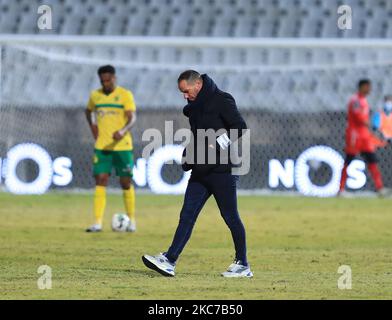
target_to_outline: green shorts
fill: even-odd
[[[99,150],[95,149],[95,152],[93,164],[93,170],[94,176],[101,174],[111,174],[113,166],[115,169],[116,175],[122,177],[133,177],[132,169],[133,171],[134,162],[133,151],[113,151]]]

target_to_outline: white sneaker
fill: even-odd
[[[91,233],[101,232],[102,230],[102,225],[98,224],[95,224],[90,227],[86,229],[86,232]]]
[[[145,255],[141,258],[146,266],[147,267],[158,272],[163,275],[169,277],[174,277],[175,275],[175,264],[173,264],[168,260],[166,256],[161,253],[155,256]]]
[[[128,225],[127,230],[126,228],[126,232],[136,232],[136,221],[133,221],[131,220]]]
[[[240,263],[242,263],[241,261],[237,261],[235,260],[228,268],[226,272],[222,273],[222,277],[235,278],[243,277],[252,278],[253,274],[250,269],[250,266],[245,266]]]
[[[389,197],[392,195],[392,193],[391,189],[385,188],[385,187],[377,191],[378,197],[382,198]]]
[[[345,191],[339,191],[336,196],[336,197],[341,198],[354,198],[354,197],[353,193],[347,192],[349,191],[343,190]]]

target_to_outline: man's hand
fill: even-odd
[[[95,113],[88,109],[86,109],[85,112],[86,118],[88,123],[90,127],[90,129],[92,133],[95,140],[97,140],[98,136],[99,133],[97,124],[96,122]]]
[[[134,112],[130,111],[126,111],[126,115],[128,119],[127,124],[120,130],[116,131],[113,135],[113,139],[116,141],[117,141],[121,140],[134,124],[136,119],[136,115]]]
[[[121,131],[121,130],[117,131],[113,134],[113,139],[117,141],[121,140],[122,139],[124,135]]]
[[[91,126],[91,130],[94,138],[96,141],[98,137],[98,126],[94,124],[92,124]]]
[[[220,146],[222,150],[227,150],[231,143],[232,143],[230,139],[226,133],[223,134],[216,139],[218,140],[216,140]]]

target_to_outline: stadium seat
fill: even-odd
[[[213,24],[213,20],[209,17],[194,17],[192,20],[193,27],[192,27],[190,35],[196,37],[208,37],[211,33],[212,26]]]
[[[162,47],[158,52],[158,59],[159,63],[163,64],[167,63],[168,64],[173,64],[177,62],[179,58],[180,52],[178,49],[171,47]]]
[[[150,36],[165,36],[168,34],[168,30],[169,20],[167,17],[155,16],[150,21],[149,26],[147,30],[147,35]]]
[[[169,28],[169,35],[174,36],[185,36],[190,35],[191,23],[191,19],[190,19],[185,15],[178,15],[174,17],[171,20]]]
[[[119,17],[114,18],[112,17],[108,18],[108,19],[104,27],[103,32],[104,35],[116,35],[123,34],[125,29],[125,26],[127,22],[127,18],[119,16]]]
[[[311,60],[312,56],[312,50],[296,49],[295,48],[290,50],[290,54],[289,59],[290,59],[289,63],[292,65],[308,65]]]
[[[224,50],[223,49],[215,48],[203,48],[202,51],[202,56],[203,64],[211,65],[215,64],[219,64],[222,63],[223,59],[223,54]]]
[[[28,34],[37,33],[38,29],[39,28],[34,28],[30,27],[36,25],[37,21],[36,17],[34,15],[24,14],[21,17],[19,22],[17,26],[17,32],[21,34]]]
[[[82,32],[82,28],[84,23],[84,19],[85,19],[82,15],[78,15],[70,14],[72,15],[68,15],[64,16],[64,21],[61,27],[60,32],[61,34],[70,35],[74,35],[81,34]]]
[[[368,1],[352,0],[343,1],[297,0],[290,1],[282,0],[256,0],[185,1],[173,0],[121,1],[121,5],[115,5],[108,1],[47,0],[46,4],[51,5],[54,11],[61,14],[52,22],[59,27],[46,33],[75,34],[142,35],[194,36],[275,37],[345,37],[349,38],[368,37],[380,37],[387,38],[390,34],[390,27],[388,23],[391,17],[392,2],[384,0],[373,1],[371,6]],[[0,7],[1,18],[0,23],[0,33],[6,33],[15,32],[25,34],[38,33],[37,29],[33,27],[30,20],[33,12],[38,4],[43,4],[38,0],[33,0],[29,2],[17,1],[2,1]],[[342,4],[352,5],[354,9],[353,29],[342,32],[336,26],[336,8]],[[192,19],[189,19],[189,13],[192,13]]]
[[[265,65],[268,61],[268,51],[265,49],[254,48],[246,50],[246,63],[249,65]]]
[[[300,37],[305,38],[316,38],[320,37],[322,26],[322,24],[319,18],[303,18],[300,22],[299,33]]]
[[[145,35],[146,33],[147,23],[148,21],[146,16],[141,14],[134,14],[128,18],[127,23],[125,29],[125,35],[133,36],[140,35]]]
[[[255,36],[258,37],[274,37],[277,35],[278,23],[276,19],[272,18],[261,18],[258,22],[258,26],[257,24],[256,29]]]
[[[93,16],[88,19],[87,18],[85,23],[83,23],[82,32],[85,35],[98,35],[103,33],[105,18],[100,16]]]
[[[3,14],[0,20],[0,32],[3,33],[8,34],[15,33],[17,30],[17,22],[16,15],[12,14]]]

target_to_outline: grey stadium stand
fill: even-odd
[[[387,37],[388,24],[392,14],[392,2],[387,0],[366,1],[362,0],[334,0],[330,1],[312,0],[147,0],[120,0],[116,1],[100,0],[96,1],[84,0],[34,0],[26,1],[18,0],[14,1],[2,0],[0,4],[1,19],[0,24],[0,33],[39,33],[38,28],[29,28],[35,8],[41,4],[47,4],[52,6],[55,13],[54,22],[57,27],[55,33],[68,35],[77,34],[139,35],[146,36],[158,35],[167,36],[196,36],[265,37],[323,37],[327,36],[348,37]],[[353,32],[339,32],[331,27],[330,21],[335,19],[337,15],[334,9],[340,4],[349,4],[355,8],[355,21],[361,24],[360,28],[353,28]],[[318,24],[315,29],[314,23]]]
[[[103,0],[18,0],[12,1],[0,0],[0,34],[32,34],[89,35],[163,36],[168,37],[184,36],[195,37],[309,38],[392,38],[392,0],[333,0],[329,1],[313,0],[122,0],[115,1]],[[274,48],[215,48],[127,47],[98,47],[52,48],[46,49],[51,53],[63,56],[71,55],[83,59],[103,60],[116,62],[200,66],[267,66],[344,65],[348,63],[360,64],[375,61],[392,62],[392,54],[385,50],[361,50]],[[324,108],[339,108],[352,90],[356,78],[368,75],[366,70],[348,73],[338,80],[326,71],[319,70],[312,74],[294,70],[283,74],[278,70],[265,74],[248,69],[244,72],[227,72],[212,69],[211,73],[222,88],[230,90],[242,107],[272,109],[278,107],[296,108],[299,104],[311,109]],[[63,92],[80,104],[86,103],[88,91],[98,85],[95,73],[96,66],[69,63],[64,66],[60,61],[53,64],[63,71],[57,76],[38,82],[28,75],[11,83],[4,78],[3,96],[6,102],[11,96],[13,86],[24,88],[33,100],[48,100],[59,104],[63,101],[55,92]],[[175,91],[176,72],[142,70],[136,74],[125,68],[119,67],[122,81],[134,91],[140,106],[158,108],[180,106],[183,102]],[[54,14],[52,31],[40,31],[34,27],[35,11],[39,4],[52,5]],[[353,30],[341,31],[336,26],[337,15],[336,9],[339,4],[353,5],[355,21]],[[21,54],[11,57],[4,57],[7,68],[18,68],[14,61],[24,61],[25,57]],[[45,59],[38,58],[28,64],[39,70],[45,63]],[[327,88],[336,91],[338,100],[323,95]],[[45,99],[35,93],[45,87]],[[159,92],[160,98],[152,97],[151,90]],[[293,101],[287,99],[294,91],[297,95]],[[376,88],[380,94],[385,89],[382,84]]]

